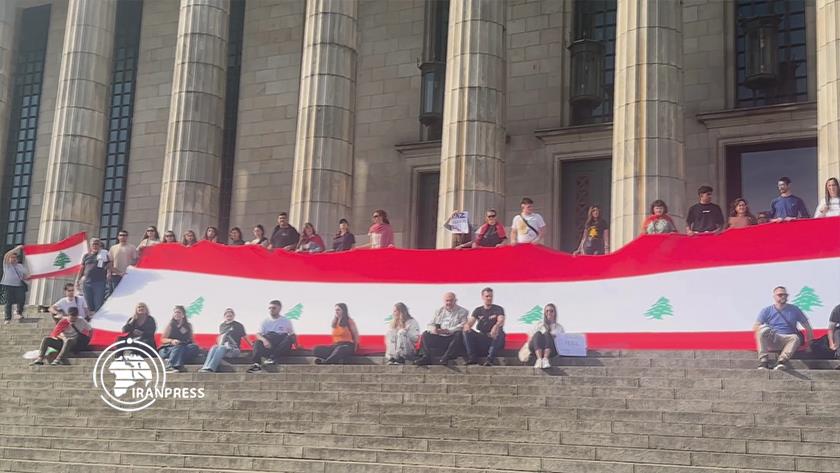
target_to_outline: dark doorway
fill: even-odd
[[[814,139],[743,146],[728,147],[726,154],[726,168],[727,198],[729,202],[738,197],[744,197],[749,203],[750,209],[754,215],[761,211],[769,210],[771,200],[778,196],[777,183],[779,177],[786,176],[791,178],[793,193],[803,199],[810,213],[816,207],[816,195],[821,192],[822,186],[818,181],[817,158],[817,143]],[[729,205],[721,202],[722,207]]]
[[[561,202],[560,206],[561,214],[561,250],[568,252],[574,251],[578,246],[586,219],[589,206],[597,203],[601,208],[601,215],[608,223],[610,218],[611,178],[611,158],[606,158],[566,161],[562,163],[561,172]]]
[[[415,233],[416,237],[416,247],[423,249],[434,249],[436,246],[436,242],[440,176],[439,172],[420,172],[418,176],[417,211],[416,229]]]

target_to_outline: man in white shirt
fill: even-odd
[[[421,336],[421,348],[422,356],[414,363],[419,366],[431,364],[433,354],[443,352],[440,360],[440,364],[447,364],[449,360],[462,356],[464,351],[463,340],[463,328],[468,316],[468,310],[458,305],[456,295],[452,292],[447,292],[443,297],[444,305],[436,311],[432,322]]]
[[[90,312],[84,296],[75,294],[75,285],[72,283],[67,283],[64,287],[65,296],[54,303],[49,309],[56,323],[69,313],[68,309],[71,307],[77,307],[79,317],[87,321],[91,320]]]
[[[264,320],[253,344],[252,366],[248,370],[249,374],[262,371],[263,358],[267,358],[266,364],[275,364],[280,356],[287,354],[291,351],[291,346],[296,340],[293,327],[290,320],[281,315],[282,303],[278,300],[272,300],[269,305],[269,313],[270,317]]]
[[[544,244],[546,237],[546,224],[541,215],[533,211],[534,203],[532,199],[524,197],[521,202],[521,210],[520,214],[514,217],[511,229],[511,245],[527,243],[536,244]]]

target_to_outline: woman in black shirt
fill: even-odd
[[[162,335],[161,341],[163,345],[159,351],[162,358],[167,361],[168,365],[167,372],[181,372],[185,371],[184,365],[194,359],[199,354],[199,347],[193,342],[193,329],[186,317],[186,309],[179,305],[174,307],[172,318]]]
[[[224,313],[224,320],[219,329],[219,336],[215,345],[212,346],[207,355],[205,362],[200,372],[216,372],[223,358],[228,357],[234,358],[240,356],[240,343],[244,340],[247,345],[252,346],[246,337],[246,333],[243,325],[235,320],[235,314],[232,308],[227,308]]]

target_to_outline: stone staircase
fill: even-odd
[[[349,366],[315,366],[310,357],[298,356],[258,374],[246,374],[244,365],[231,365],[221,374],[195,373],[199,366],[189,366],[190,372],[168,376],[168,386],[205,388],[205,399],[159,400],[149,409],[128,415],[104,405],[91,383],[92,357],[74,358],[71,366],[29,367],[20,354],[34,348],[51,327],[48,320],[32,319],[0,328],[0,471],[43,472],[343,472],[460,473],[496,472],[693,473],[840,472],[840,372],[835,361],[795,360],[791,372],[757,371],[753,352],[593,352],[588,358],[559,360],[560,366],[545,371],[521,366],[511,358],[501,367],[383,366],[378,358],[365,358]]]

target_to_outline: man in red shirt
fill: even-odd
[[[69,353],[78,351],[84,347],[90,339],[91,327],[85,319],[79,317],[78,307],[70,307],[67,312],[67,316],[63,317],[56,325],[50,335],[42,340],[38,358],[30,364],[35,365],[43,365],[45,361],[47,349],[52,348],[58,351],[58,355],[51,364],[54,365],[68,365],[70,364],[66,357]]]

